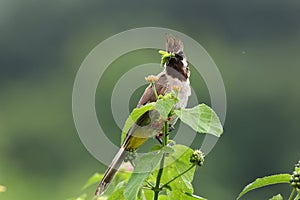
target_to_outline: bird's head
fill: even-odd
[[[182,41],[178,39],[171,35],[168,35],[167,37],[166,50],[168,54],[173,56],[169,56],[165,63],[165,68],[168,74],[175,78],[177,78],[184,81],[188,79],[189,77],[190,72],[189,71],[188,62],[185,55],[183,51],[183,45]]]

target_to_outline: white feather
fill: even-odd
[[[181,61],[183,63],[184,67],[187,67],[188,65],[186,58],[182,58],[184,59]]]

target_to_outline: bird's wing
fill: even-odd
[[[142,116],[137,119],[136,123],[132,126],[128,132],[124,141],[123,146],[127,151],[128,149],[129,141],[133,139],[132,134],[140,127],[146,126],[150,124],[151,120],[149,114],[149,110],[142,115]],[[140,107],[148,103],[155,102],[156,99],[151,83],[145,90],[136,107]],[[165,74],[160,74],[158,79],[154,84],[158,95],[163,95],[166,93],[168,85],[167,80],[167,78]],[[141,138],[137,138],[142,141],[141,142],[141,143],[136,145],[136,148],[142,144],[146,139]]]
[[[156,99],[151,83],[145,90],[137,105],[137,107],[140,107],[146,104],[151,102],[155,102],[156,100]],[[165,74],[163,74],[159,76],[158,80],[154,83],[158,95],[163,95],[166,93],[167,89],[167,78]]]

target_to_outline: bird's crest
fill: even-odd
[[[181,40],[177,39],[177,38],[170,34],[171,35],[167,35],[166,50],[169,53],[174,53],[183,52],[183,44]]]

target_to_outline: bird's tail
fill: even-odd
[[[124,147],[122,147],[118,152],[109,166],[104,175],[104,176],[98,186],[95,193],[96,196],[102,195],[106,190],[112,181],[117,172],[121,165],[123,161],[126,156],[126,152]]]

